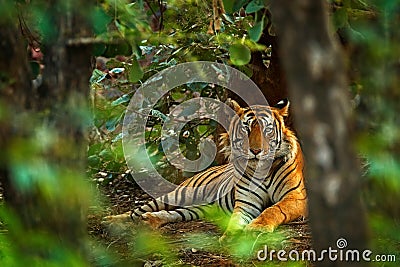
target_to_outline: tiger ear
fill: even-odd
[[[228,106],[230,107],[237,113],[235,114],[241,115],[243,113],[243,109],[241,107],[236,101],[229,98],[228,100],[227,98],[226,104],[230,105]]]
[[[289,114],[289,109],[290,103],[288,99],[286,98],[278,102],[275,106],[275,107],[278,111],[279,114],[283,117],[287,117]]]

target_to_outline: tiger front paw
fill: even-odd
[[[261,223],[254,221],[253,221],[245,227],[245,231],[248,232],[254,232],[269,233],[273,233],[276,228],[274,225],[270,224]]]
[[[224,233],[219,239],[219,243],[222,245],[224,245],[232,243],[238,240],[239,238],[243,233],[243,229],[242,228],[238,229],[227,229]]]

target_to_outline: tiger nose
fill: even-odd
[[[261,151],[261,149],[252,148],[250,149],[251,151],[254,155],[258,155]]]

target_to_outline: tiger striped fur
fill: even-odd
[[[105,218],[106,223],[120,222],[141,219],[146,223],[155,228],[170,222],[185,221],[203,218],[211,204],[217,204],[222,211],[232,214],[227,228],[224,237],[240,230],[253,230],[271,232],[278,226],[306,215],[306,193],[303,174],[303,155],[298,141],[293,132],[285,126],[284,119],[288,114],[289,101],[285,100],[280,102],[277,107],[253,106],[249,108],[241,108],[235,101],[231,100],[230,105],[238,115],[232,120],[228,134],[223,134],[221,138],[225,153],[230,156],[230,163],[210,168],[184,181],[177,189],[142,206],[131,212]],[[179,205],[173,207],[165,203],[174,198]],[[203,198],[200,204],[192,205],[199,196]]]

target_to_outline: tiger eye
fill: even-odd
[[[264,130],[266,134],[268,134],[272,132],[273,130],[273,125],[272,124],[268,124],[263,128],[266,130]]]

